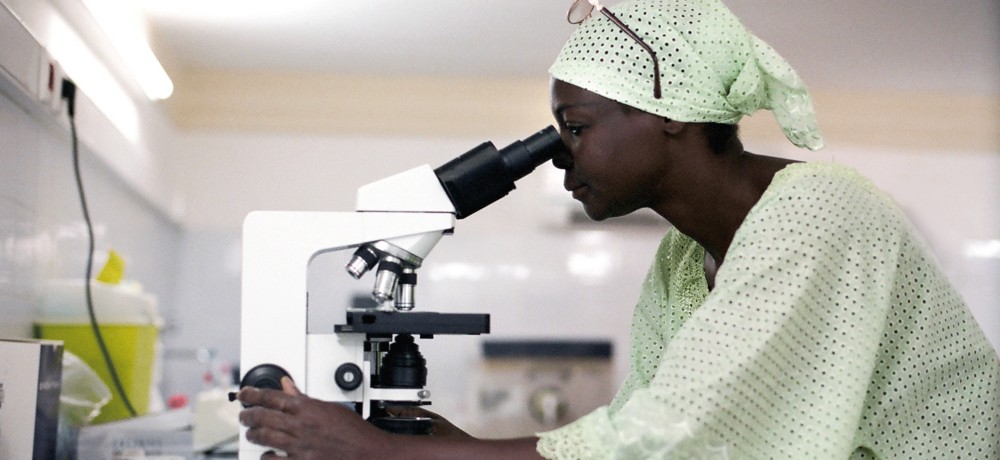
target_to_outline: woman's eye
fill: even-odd
[[[575,125],[567,125],[566,129],[571,135],[575,136],[579,136],[583,129],[583,126]]]

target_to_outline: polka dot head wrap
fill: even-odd
[[[750,32],[720,0],[635,0],[614,5],[608,9],[654,50],[659,64],[661,98],[654,98],[654,72],[650,54],[620,28],[595,9],[567,41],[550,70],[552,77],[646,112],[685,122],[708,122],[735,124],[743,117],[761,109],[771,110],[788,139],[797,146],[815,150],[823,147],[823,139],[816,122],[811,100],[802,81],[786,61],[770,46]]]

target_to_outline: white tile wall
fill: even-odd
[[[30,335],[35,298],[39,283],[48,278],[84,277],[87,241],[73,172],[69,136],[50,120],[38,119],[0,93],[0,236],[0,336],[26,337]],[[86,152],[82,155],[81,166],[85,188],[95,229],[97,250],[103,252],[112,248],[126,257],[126,277],[142,284],[148,292],[155,294],[168,318],[173,301],[178,248],[182,235],[180,228],[136,196],[124,183],[101,162]]]

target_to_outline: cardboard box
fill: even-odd
[[[63,346],[61,341],[6,339],[0,339],[0,460],[55,459],[58,433],[59,403],[61,388]]]

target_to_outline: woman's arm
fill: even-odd
[[[350,458],[467,459],[541,459],[535,449],[537,438],[532,437],[506,440],[480,440],[467,435],[442,417],[429,413],[434,422],[437,435],[425,436],[396,435],[382,431],[363,420],[353,411],[340,404],[322,401],[308,397],[297,390],[288,378],[282,380],[283,391],[260,389],[249,387],[239,391],[238,399],[249,407],[240,412],[240,422],[248,428],[247,439],[252,442],[282,450],[293,458],[312,459]],[[262,458],[281,458],[266,453]]]
[[[433,436],[418,436],[392,435],[393,441],[386,445],[382,455],[377,458],[396,459],[447,459],[464,460],[473,458],[479,460],[498,459],[541,459],[535,448],[538,439],[534,437],[497,440],[487,440],[472,438],[441,438]]]

